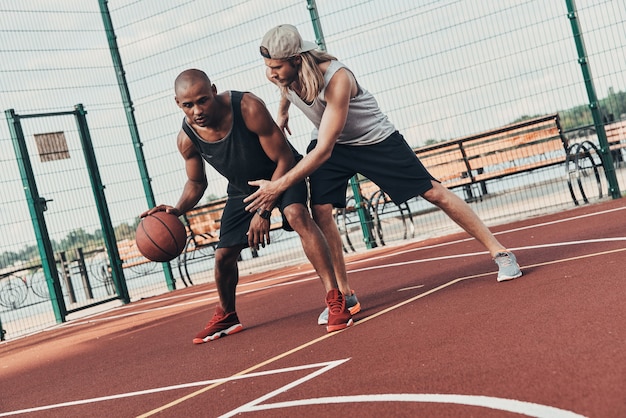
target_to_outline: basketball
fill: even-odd
[[[186,231],[185,227],[178,217],[173,214],[162,211],[159,211],[147,216],[142,219],[137,228],[135,237],[137,248],[143,256],[152,261],[159,262],[167,262],[172,260],[178,256],[185,247],[186,239]]]

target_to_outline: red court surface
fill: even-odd
[[[217,299],[213,285],[200,285],[137,302],[0,345],[0,416],[59,417],[131,417],[156,415],[162,417],[270,416],[449,417],[626,417],[626,265],[626,199],[620,199],[492,228],[502,242],[515,251],[525,275],[518,279],[498,284],[495,265],[480,244],[463,234],[373,250],[347,258],[351,282],[363,306],[353,327],[330,335],[315,322],[323,306],[324,290],[308,265],[242,277],[238,290],[238,313],[245,331],[199,346],[190,341],[211,317]]]

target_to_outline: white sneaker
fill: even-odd
[[[522,276],[522,273],[516,259],[515,255],[511,252],[501,252],[495,255],[494,261],[495,261],[499,268],[497,280],[500,282],[514,279]]]

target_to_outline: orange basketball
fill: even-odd
[[[161,262],[167,262],[172,260],[178,256],[185,247],[186,239],[186,231],[185,227],[178,217],[166,212],[160,211],[143,218],[139,224],[137,229],[135,238],[137,247],[143,256],[152,261]]]

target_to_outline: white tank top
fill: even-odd
[[[376,100],[373,95],[357,83],[357,95],[350,100],[346,123],[336,143],[355,146],[375,144],[381,142],[391,135],[396,129],[380,109]],[[311,121],[315,127],[312,133],[312,140],[316,140],[321,120],[327,104],[324,97],[326,87],[333,76],[339,69],[344,68],[350,71],[345,65],[337,61],[331,61],[324,77],[324,87],[320,93],[310,105],[306,103],[292,90],[288,91],[287,99],[301,110]]]

